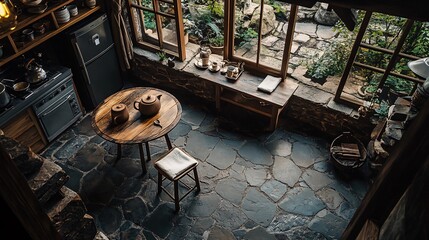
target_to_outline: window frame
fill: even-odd
[[[292,45],[293,40],[293,36],[295,29],[295,24],[297,19],[298,5],[294,4],[290,4],[290,16],[288,22],[288,26],[285,40],[284,51],[282,59],[282,65],[280,70],[269,67],[264,65],[260,63],[261,35],[262,28],[259,27],[258,32],[257,54],[255,62],[248,60],[248,59],[237,56],[234,55],[234,49],[235,21],[235,11],[236,1],[225,1],[224,4],[225,19],[224,20],[225,25],[224,30],[224,36],[225,41],[224,48],[224,58],[230,61],[240,62],[244,62],[247,68],[258,73],[269,74],[275,76],[281,77],[282,80],[286,79],[290,56],[290,52]],[[264,6],[266,3],[262,0],[260,4],[260,13],[259,26],[262,26],[262,15]]]
[[[136,45],[145,49],[159,51],[163,51],[178,58],[179,60],[183,61],[186,59],[186,55],[183,20],[182,9],[180,0],[151,0],[152,4],[152,9],[142,5],[142,0],[128,0],[128,8],[131,27],[133,31],[133,41]],[[162,22],[161,17],[163,17],[175,20],[175,29],[177,42],[177,52],[170,49],[176,46],[167,44],[163,40]],[[144,11],[150,12],[154,14],[157,35],[158,39],[155,40],[150,38],[145,32],[144,19]],[[172,4],[174,9],[174,15],[163,12],[159,9],[160,3]],[[141,36],[141,40],[136,36]]]
[[[402,28],[399,40],[394,50],[391,50],[363,43],[362,40],[371,19],[373,12],[369,11],[366,11],[365,16],[362,22],[358,33],[355,39],[350,55],[343,72],[334,97],[334,101],[340,103],[348,105],[355,108],[358,108],[365,105],[366,100],[353,98],[347,95],[344,91],[345,86],[353,70],[353,66],[356,66],[382,74],[382,76],[378,85],[378,89],[382,89],[386,83],[387,77],[391,75],[414,83],[414,89],[411,91],[414,92],[418,84],[421,84],[425,81],[414,77],[393,72],[396,63],[402,58],[410,60],[418,60],[418,57],[401,52],[402,47],[410,30],[411,30],[414,20],[408,19]],[[388,65],[384,69],[368,65],[365,63],[358,62],[356,59],[360,48],[381,52],[388,55],[391,55]]]

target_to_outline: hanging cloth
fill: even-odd
[[[112,31],[113,36],[119,58],[120,66],[123,71],[131,68],[130,62],[133,58],[133,45],[126,27],[125,22],[122,15],[122,0],[112,0]]]

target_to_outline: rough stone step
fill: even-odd
[[[42,206],[46,204],[51,197],[58,193],[61,188],[67,181],[69,177],[62,168],[53,162],[49,160],[41,158],[44,160],[42,165],[39,171],[28,178],[28,184],[35,194],[37,198]]]
[[[100,231],[99,230],[93,240],[109,240],[109,238],[102,232]],[[146,238],[142,239],[142,240],[146,240],[144,239]]]
[[[2,145],[4,149],[8,152],[10,157],[16,165],[22,174],[27,178],[32,174],[39,170],[43,163],[43,159],[39,156],[30,150],[30,148],[23,145],[12,139],[5,136],[0,136],[0,145]]]
[[[76,230],[76,228],[80,228],[82,225],[83,218],[87,211],[86,207],[78,194],[72,190],[64,186],[60,190],[60,194],[55,195],[49,200],[45,206],[45,211],[48,216],[59,233],[63,236]]]
[[[88,214],[85,214],[81,220],[80,218],[79,224],[77,224],[75,229],[74,230],[70,232],[64,233],[63,238],[63,239],[68,240],[93,240],[95,237],[97,233],[95,222],[92,216]]]

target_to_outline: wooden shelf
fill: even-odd
[[[57,21],[54,12],[62,7],[70,4],[74,2],[74,0],[68,0],[49,7],[44,13],[35,15],[36,14],[22,14],[18,19],[18,23],[17,27],[13,30],[1,33],[0,34],[0,41],[6,44],[9,49],[5,51],[3,58],[0,59],[0,67],[6,64],[17,57],[38,46],[76,23],[84,19],[93,13],[99,10],[101,6],[97,6],[93,8],[79,8],[79,14],[76,16],[70,18],[70,21],[60,24]],[[26,43],[22,46],[17,46],[16,40],[13,38],[21,33],[23,29],[31,27],[32,24],[43,19],[50,22],[50,29],[47,29],[47,32],[39,36],[35,36],[35,39],[30,42]]]

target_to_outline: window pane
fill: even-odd
[[[162,21],[162,26],[163,26],[162,30],[163,42],[163,47],[172,51],[177,52],[177,45],[178,47],[177,40],[176,21],[173,19],[165,17],[161,17]]]
[[[260,61],[259,59],[260,64],[277,70],[281,70],[283,56],[284,52],[285,40],[285,34],[283,34],[283,30],[282,26],[287,23],[285,15],[287,6],[286,3],[274,1],[264,0],[264,19],[263,23],[261,40]]]
[[[234,39],[234,56],[242,57],[253,62],[256,62],[257,52],[258,33],[259,29],[260,8],[260,4],[252,3],[249,5],[241,5],[237,4],[235,8],[235,17],[234,22],[235,26]],[[250,15],[252,17],[249,19]]]
[[[169,14],[174,15],[175,11],[174,10],[174,5],[169,3],[161,2],[159,2],[159,12],[161,12]]]
[[[152,0],[141,0],[141,5],[148,8],[153,9],[153,5]]]
[[[211,0],[209,1],[190,1],[187,7],[183,8],[184,24],[185,31],[189,34],[190,40],[195,43],[205,45],[214,43],[217,46],[223,45],[224,19],[224,0]]]
[[[151,12],[147,11],[141,11],[143,12],[144,26],[144,40],[150,43],[158,45],[158,36],[156,23],[155,18],[155,14]]]

